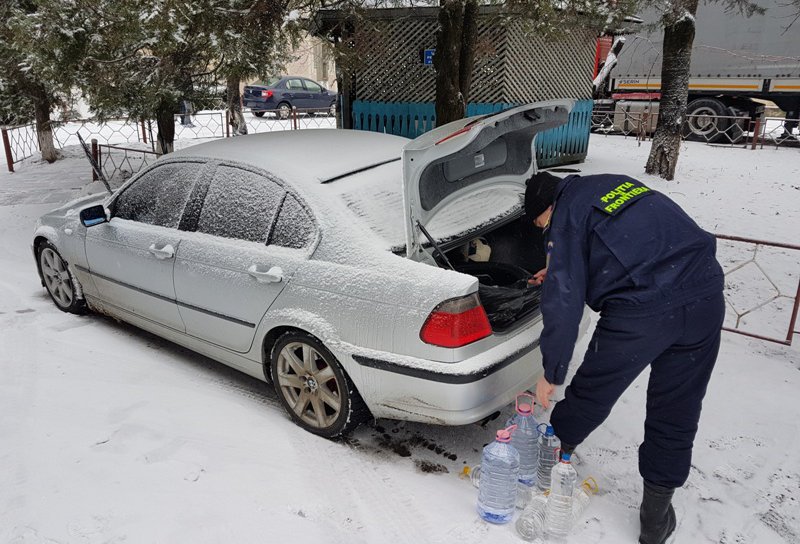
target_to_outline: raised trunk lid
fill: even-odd
[[[516,107],[499,113],[462,119],[437,128],[411,141],[403,150],[404,211],[406,226],[406,253],[409,258],[420,258],[424,239],[418,223],[427,228],[435,216],[455,200],[491,188],[512,187],[523,193],[526,181],[536,171],[534,141],[536,134],[565,124],[574,105],[574,100],[555,100]],[[470,224],[470,218],[464,218],[465,231],[478,226]],[[430,232],[433,237],[437,238],[437,232]]]

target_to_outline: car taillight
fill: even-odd
[[[476,293],[467,296],[449,300],[442,303],[435,308],[428,317],[420,332],[420,337],[425,343],[448,348],[454,348],[466,345],[491,335],[492,331],[488,318]]]
[[[261,92],[261,96],[264,98],[270,98],[273,96],[273,92],[270,90],[262,90]]]

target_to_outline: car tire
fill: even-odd
[[[280,402],[294,422],[309,432],[327,438],[332,438],[348,433],[372,417],[369,410],[355,387],[333,354],[317,339],[311,335],[300,331],[292,331],[281,336],[271,350],[270,371],[272,382]]]
[[[721,102],[712,98],[701,98],[691,101],[687,106],[687,119],[683,129],[686,140],[710,142],[723,142],[727,140],[726,133],[733,120],[726,118],[731,115],[727,107]]]
[[[332,102],[330,106],[328,111],[328,115],[331,117],[336,117],[336,102]]]
[[[253,111],[252,114],[259,118],[262,118],[265,114],[265,112],[263,111]]]
[[[285,120],[289,119],[292,110],[292,106],[287,102],[281,102],[276,109],[276,116],[281,120]]]
[[[77,280],[69,270],[67,264],[53,245],[48,242],[44,242],[37,247],[37,261],[44,285],[50,297],[56,306],[62,311],[75,314],[82,314],[86,312],[86,303]]]

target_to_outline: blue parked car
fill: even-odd
[[[263,117],[266,112],[272,112],[281,119],[288,119],[293,107],[304,112],[326,112],[334,117],[336,111],[337,93],[327,90],[315,82],[305,78],[293,76],[271,78],[265,82],[249,85],[244,87],[243,101],[244,107],[250,108],[255,116]]]

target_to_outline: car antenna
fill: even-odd
[[[418,219],[416,224],[441,257],[451,270],[455,271],[455,269],[447,257],[425,228],[422,225]]]
[[[92,155],[87,145],[79,132],[76,132],[81,145],[92,167],[93,171],[98,178],[104,185],[109,194],[113,193],[108,182],[102,172],[102,171],[97,162]]]

